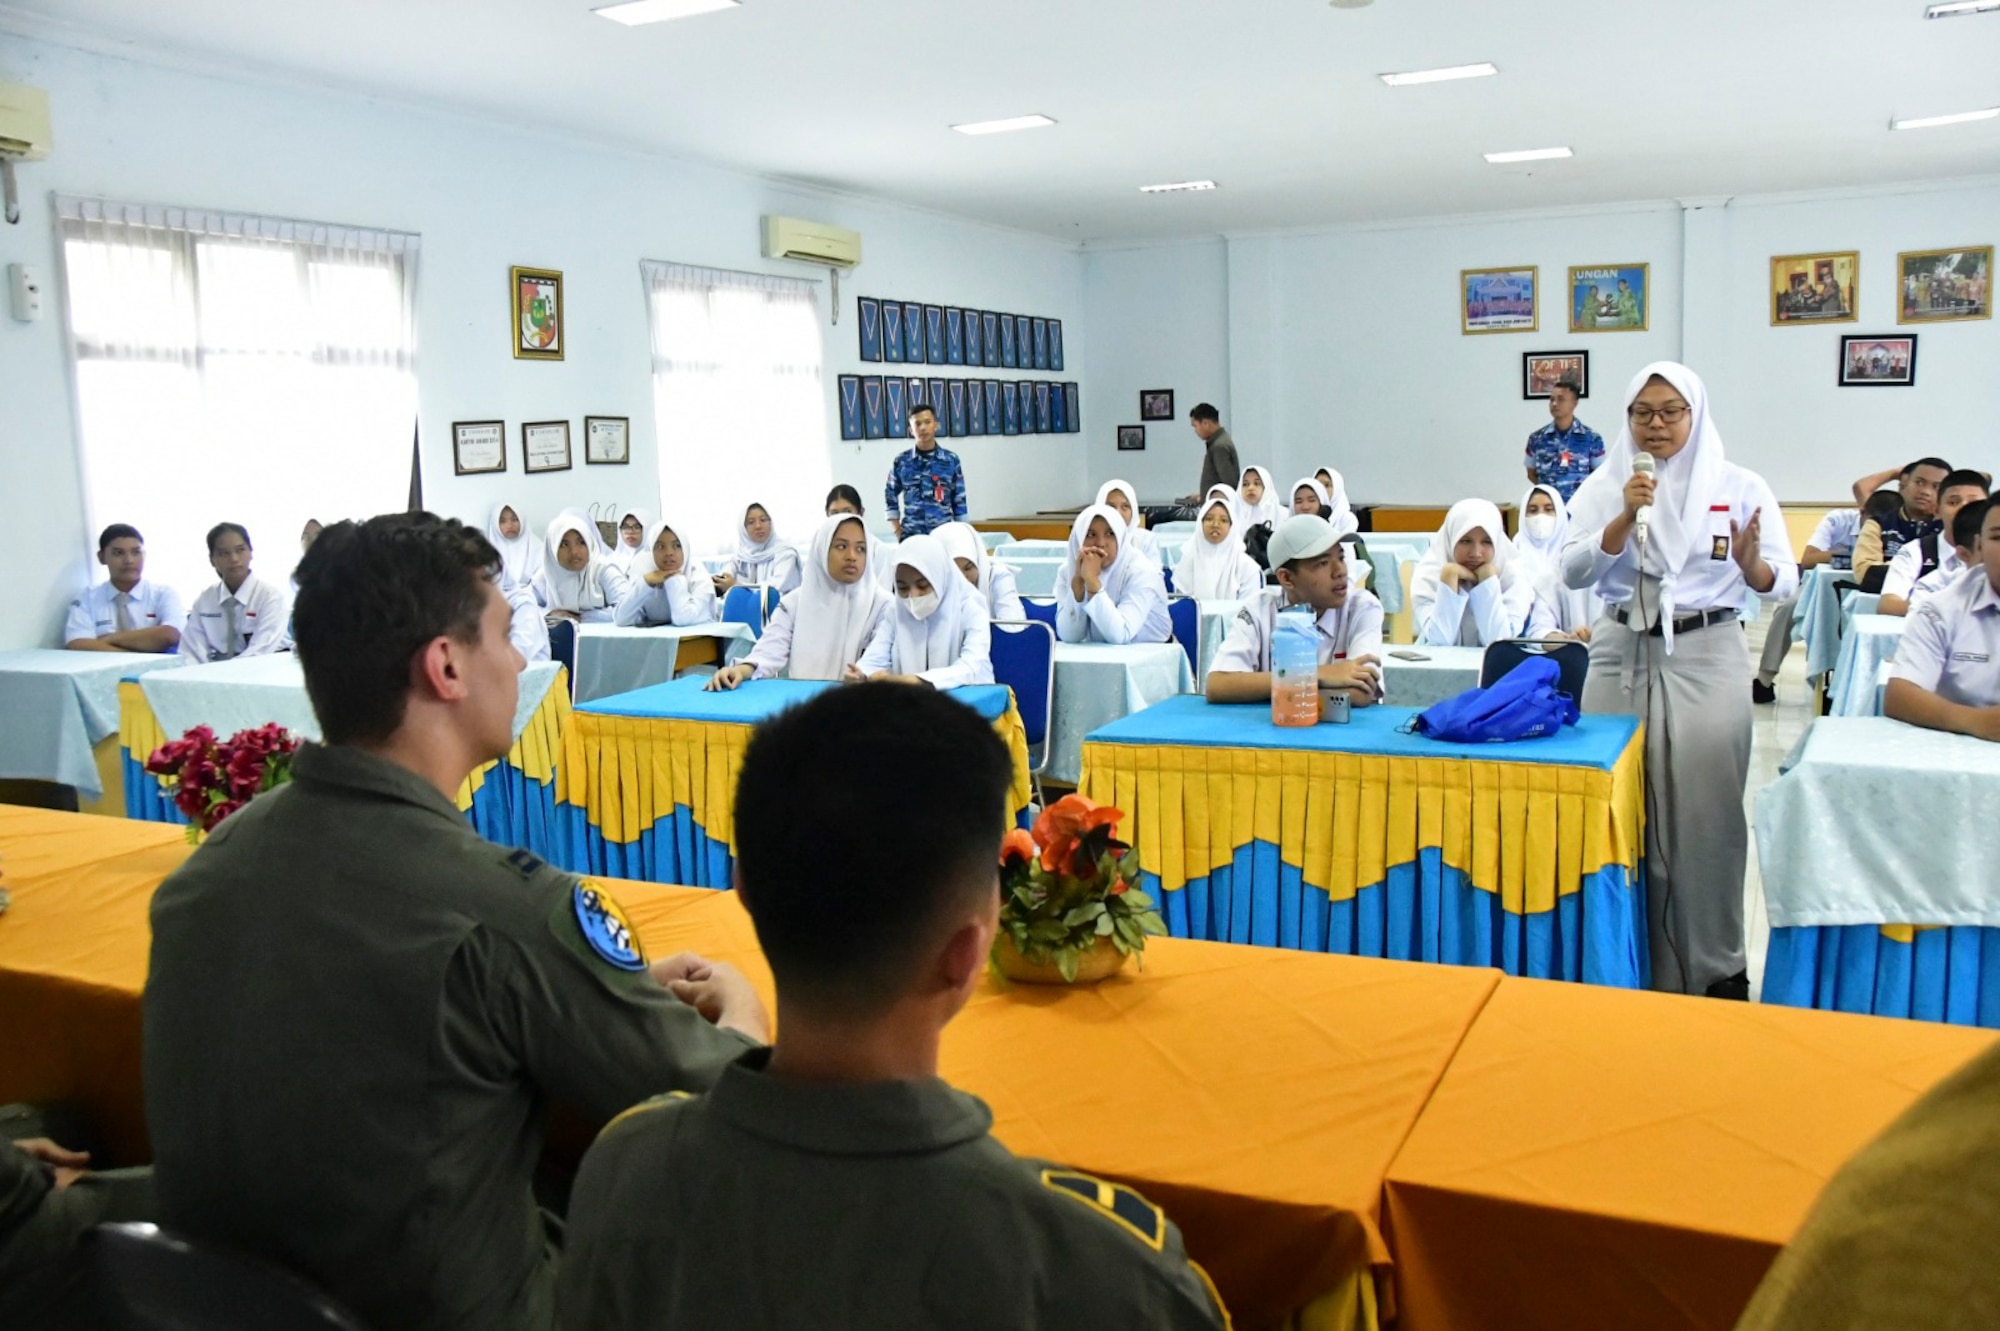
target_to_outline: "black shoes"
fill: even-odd
[[[1777,697],[1774,686],[1765,684],[1760,680],[1752,680],[1752,692],[1753,704],[1760,705],[1774,704]]]
[[[1747,973],[1740,972],[1735,975],[1712,983],[1706,989],[1705,996],[1711,998],[1747,1002],[1749,998],[1749,984]]]

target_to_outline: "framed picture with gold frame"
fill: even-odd
[[[1466,335],[1494,333],[1535,332],[1539,328],[1538,268],[1534,266],[1461,270],[1461,332]]]
[[[1995,249],[1989,245],[1954,249],[1904,252],[1898,255],[1898,324],[1905,324],[1991,319],[1990,279]]]
[[[510,311],[513,330],[513,354],[516,359],[563,360],[564,351],[562,274],[558,271],[534,269],[516,266],[510,269]]]
[[[1569,311],[1569,332],[1574,333],[1648,330],[1650,315],[1649,263],[1617,263],[1592,266],[1573,266],[1568,269]]]
[[[1852,322],[1857,321],[1859,259],[1856,251],[1773,256],[1770,261],[1771,326]]]

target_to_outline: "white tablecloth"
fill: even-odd
[[[1015,573],[1017,590],[1022,596],[1055,596],[1059,572],[1066,559],[1031,557],[1027,558],[1002,558]]]
[[[1198,666],[1195,673],[1195,688],[1203,688],[1215,656],[1226,640],[1244,603],[1236,599],[1205,599],[1198,601],[1200,630],[1198,648]]]
[[[2000,858],[2000,826],[1989,814],[2000,802],[2000,744],[1913,727],[1885,718],[1827,717],[1813,724],[1797,766],[1759,793],[1754,819],[1765,901],[1773,928],[1891,923],[2000,927],[2000,895],[1993,890]]]
[[[1794,640],[1806,644],[1806,672],[1808,680],[1815,680],[1831,671],[1837,662],[1846,618],[1836,584],[1856,582],[1855,576],[1850,569],[1835,569],[1827,564],[1803,572],[1798,605],[1794,615],[1792,631]]]
[[[1055,780],[1073,785],[1080,777],[1081,744],[1089,732],[1195,686],[1185,650],[1177,643],[1120,646],[1107,644],[1057,644],[1054,648],[1055,693],[1048,775]]]
[[[85,800],[98,800],[103,794],[92,746],[118,731],[118,686],[122,677],[186,668],[187,660],[177,655],[50,650],[0,652],[0,777],[54,782],[74,787]]]
[[[1385,704],[1400,707],[1427,708],[1477,686],[1484,657],[1484,648],[1417,645],[1409,647],[1389,647],[1383,655]],[[1408,651],[1426,656],[1424,662],[1399,660],[1392,654],[1397,651]]]
[[[680,644],[685,638],[721,638],[721,664],[730,664],[748,653],[757,638],[747,625],[731,622],[713,622],[691,626],[623,627],[607,624],[580,624],[576,641],[574,702],[581,703],[672,680]]]
[[[322,737],[295,654],[280,653],[193,666],[148,675],[139,683],[163,733],[172,740],[201,724],[209,726],[219,739],[273,722],[302,737],[317,740]],[[520,676],[519,699],[513,721],[513,735],[518,738],[562,669],[554,662],[530,663]]]
[[[1067,541],[1061,540],[1037,539],[1015,541],[1001,545],[990,551],[994,557],[1011,564],[1018,558],[1061,558],[1067,556]]]
[[[1904,617],[1856,615],[1842,638],[1839,658],[1835,669],[1830,714],[1845,717],[1864,717],[1872,714],[1878,674],[1883,663],[1892,661],[1906,624]]]

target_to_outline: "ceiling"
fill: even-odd
[[[1310,0],[752,0],[731,11],[631,30],[590,14],[591,0],[173,0],[0,0],[0,24],[94,47],[311,80],[894,200],[1077,241],[1130,240],[1435,215],[1871,184],[2000,172],[2000,121],[1891,134],[1889,119],[2000,105],[2000,14],[1925,22],[1922,0],[1382,0],[1356,11]],[[1499,64],[1500,77],[1393,90],[1376,74],[1486,60]],[[1057,128],[979,138],[950,133],[949,124],[1030,113],[1054,116]],[[1574,160],[1495,168],[1481,153],[1562,144],[1576,149]],[[1141,196],[1139,184],[1207,177],[1221,183],[1215,193]]]

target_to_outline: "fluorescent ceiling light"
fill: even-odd
[[[1384,83],[1390,86],[1406,86],[1464,79],[1494,76],[1499,72],[1496,66],[1488,61],[1474,64],[1402,73],[1386,73],[1379,76]]]
[[[1504,164],[1569,158],[1574,155],[1569,147],[1552,147],[1537,149],[1490,153],[1482,155],[1487,162],[1495,164]]]
[[[685,18],[700,14],[738,7],[742,0],[628,0],[628,2],[597,8],[592,13],[630,27]]]
[[[950,127],[957,132],[969,135],[981,135],[1003,133],[1052,126],[1057,123],[1051,118],[1041,114],[1031,114],[1009,118],[955,125]]]
[[[1213,180],[1195,180],[1181,182],[1149,185],[1139,187],[1140,192],[1152,193],[1210,191],[1218,188]]]
[[[1925,19],[1934,19],[1975,14],[2000,10],[2000,0],[1951,0],[1951,2],[1930,5],[1925,12]]]
[[[1927,117],[1892,120],[1891,130],[1904,130],[1937,127],[1993,119],[2000,116],[2000,107],[1992,107],[1974,111]]]

